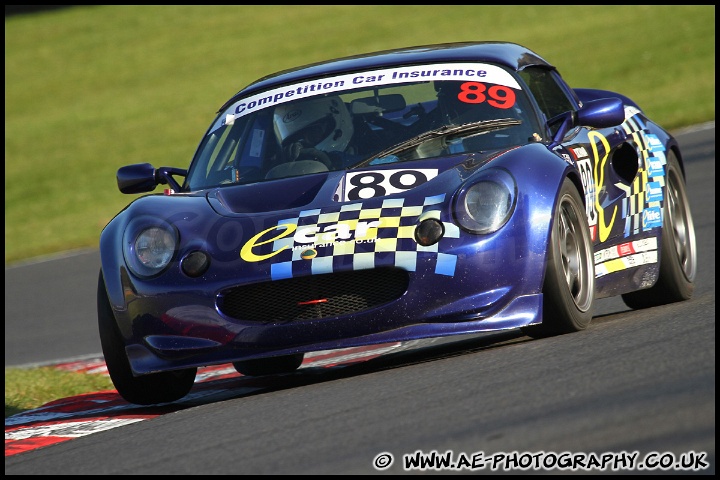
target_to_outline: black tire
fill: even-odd
[[[288,355],[247,360],[234,362],[233,365],[237,372],[243,375],[250,376],[257,376],[272,375],[286,373],[290,373],[298,369],[302,363],[304,358],[304,353],[301,353]]]
[[[697,256],[694,226],[686,191],[684,177],[675,153],[671,151],[667,154],[666,195],[663,211],[663,226],[661,238],[661,252],[659,276],[656,282],[652,287],[634,292],[623,294],[622,299],[627,306],[634,309],[640,309],[687,300],[692,297],[697,270]]]
[[[134,376],[125,352],[125,345],[115,320],[112,309],[107,296],[102,270],[99,276],[97,295],[98,322],[101,344],[107,368],[111,379],[119,394],[127,401],[134,404],[143,405],[172,402],[184,397],[192,389],[198,368],[192,368],[175,371],[149,374],[141,376]]]
[[[594,253],[583,202],[573,182],[566,178],[561,188],[554,214],[547,256],[547,262],[543,287],[543,320],[541,324],[525,327],[521,330],[527,335],[537,338],[574,332],[586,329],[592,320],[595,298],[595,284]]]

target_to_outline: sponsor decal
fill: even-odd
[[[649,203],[663,201],[663,187],[661,183],[655,181],[653,182],[648,182],[646,185],[646,201]]]
[[[605,249],[597,251],[594,256],[595,262],[595,274],[597,278],[615,272],[642,265],[653,263],[657,263],[658,259],[657,254],[657,237],[649,238],[625,243]]]
[[[309,249],[303,250],[301,253],[301,258],[305,260],[309,260],[316,257],[317,256],[317,252],[315,249],[311,248]]]
[[[236,119],[251,113],[291,101],[323,94],[340,92],[364,86],[376,86],[439,80],[465,81],[472,85],[468,94],[476,98],[487,90],[488,103],[499,108],[509,108],[514,103],[514,93],[512,89],[520,89],[520,86],[510,74],[497,66],[488,64],[463,62],[465,63],[442,63],[381,69],[334,76],[281,87],[263,92],[240,99],[227,110],[227,114],[219,119],[208,132],[211,133],[224,125],[233,124]],[[493,84],[488,89],[485,84]],[[513,102],[508,101],[512,96]]]
[[[444,194],[412,200],[397,198],[347,204],[327,209],[317,209],[298,212],[298,217],[281,220],[275,225],[258,232],[241,246],[240,259],[252,263],[271,260],[269,276],[274,280],[289,278],[310,271],[315,274],[334,272],[336,268],[351,268],[355,270],[374,268],[379,264],[415,271],[419,260],[424,258],[436,274],[453,276],[455,271],[457,256],[441,252],[447,241],[461,237],[459,227],[451,222],[444,222],[445,234],[439,242],[427,247],[420,246],[413,236],[421,215],[433,214],[440,218],[439,206],[444,200]],[[310,253],[311,249],[315,251],[315,256]]]
[[[660,207],[651,207],[644,210],[643,209],[642,220],[643,231],[645,231],[662,226],[662,212]]]
[[[573,147],[569,150],[574,154],[576,158],[588,158],[589,156],[586,149],[584,147],[580,146],[578,147]]]
[[[663,167],[665,163],[664,157],[653,156],[655,157],[648,157],[647,159],[648,171],[648,175],[652,177],[664,176],[664,169]]]
[[[663,144],[655,134],[644,134],[647,142],[649,152],[663,152],[666,150]]]
[[[632,255],[641,252],[645,252],[657,250],[657,239],[653,237],[650,238],[628,242],[619,245],[596,251],[594,255],[594,260],[596,265],[606,261]]]
[[[256,255],[252,248],[279,241],[292,234],[292,239],[294,243],[293,250],[301,250],[301,256],[305,259],[314,258],[318,253],[313,249],[352,240],[363,240],[368,239],[373,240],[377,234],[377,229],[381,224],[381,219],[372,221],[359,221],[354,224],[348,223],[336,223],[321,227],[317,225],[307,226],[298,228],[297,224],[280,224],[276,227],[272,227],[262,231],[255,235],[242,247],[240,255],[243,260],[250,262],[255,262],[268,259],[291,247],[286,244],[266,255]],[[306,249],[311,244],[312,248]],[[273,236],[267,237],[267,233]]]
[[[630,268],[653,263],[657,263],[657,251],[643,252],[612,260],[596,265],[596,277],[601,277],[605,275]]]

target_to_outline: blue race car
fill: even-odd
[[[552,65],[531,50],[512,43],[482,42],[431,45],[373,53],[318,63],[264,77],[236,93],[221,108],[203,136],[188,169],[137,164],[121,167],[116,176],[121,193],[149,193],[162,184],[165,192],[139,196],[106,225],[100,237],[101,267],[97,291],[99,331],[109,375],[122,398],[140,405],[177,401],[191,391],[198,367],[231,363],[241,375],[274,375],[296,371],[308,352],[516,328],[534,338],[583,330],[590,324],[596,299],[619,295],[634,309],[690,299],[697,268],[694,228],[685,188],[682,154],[674,137],[650,120],[631,99],[610,91],[570,88]]]

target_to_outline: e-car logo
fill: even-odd
[[[643,210],[642,222],[644,231],[654,228],[662,226],[662,210],[658,207],[654,207]]]
[[[275,242],[293,235],[292,249],[298,244],[302,245],[304,255],[311,259],[313,245],[322,245],[348,241],[373,240],[377,235],[377,229],[381,224],[381,220],[357,221],[353,229],[349,223],[339,223],[326,226],[322,230],[317,226],[299,227],[294,224],[282,224],[269,228],[258,233],[241,247],[240,257],[247,262],[256,262],[268,259],[291,247],[288,243],[266,254],[260,254],[255,251],[258,247]]]
[[[354,238],[366,238],[369,230],[380,226],[380,220],[372,221],[358,221],[353,232],[349,224],[345,223],[340,223],[326,226],[320,234],[320,227],[316,226],[303,227],[298,229],[293,238],[296,243],[305,244],[318,244],[333,243],[338,240],[346,241],[352,239],[354,234]]]

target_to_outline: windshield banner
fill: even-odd
[[[455,81],[480,81],[519,89],[520,87],[513,77],[506,71],[494,65],[474,63],[443,63],[425,65],[409,66],[352,73],[285,86],[241,99],[229,108],[225,116],[220,117],[210,130],[210,134],[224,125],[232,125],[236,119],[248,114],[294,100],[330,93],[351,90],[356,88],[426,81],[448,80]]]

